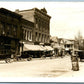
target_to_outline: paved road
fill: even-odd
[[[65,56],[64,58],[59,58],[61,57],[57,58],[49,59],[50,58],[44,59],[34,59],[31,61],[29,61],[15,62],[7,64],[3,61],[0,62],[0,77],[58,77],[69,72],[70,70],[71,72],[71,61],[69,56]]]

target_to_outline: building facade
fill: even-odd
[[[74,40],[66,40],[65,43],[65,50],[66,54],[70,54],[71,55],[74,49]]]
[[[32,32],[32,39],[34,44],[41,44],[39,43],[49,44],[50,38],[50,18],[51,18],[47,13],[46,9],[44,8],[40,10],[36,8],[28,10],[21,10],[23,11],[16,10],[17,13],[23,15],[23,18],[34,23],[34,28]]]
[[[21,31],[21,22],[20,24],[21,18],[22,16],[14,12],[12,12],[6,9],[2,8],[0,8],[0,55],[4,55],[9,54],[7,55],[14,54],[18,54],[19,52],[19,42],[21,39],[22,34],[20,33]]]
[[[59,38],[55,36],[50,38],[51,45],[54,49],[54,51],[57,56],[61,56],[65,55],[64,40],[63,38]]]
[[[31,21],[25,20],[23,17],[21,20],[21,29],[22,39],[20,41],[20,52],[24,51],[23,50],[24,44],[30,44],[31,45],[35,43],[33,43],[32,34],[34,26],[34,23],[30,22]]]
[[[40,51],[44,50],[43,46],[42,45],[38,45],[42,43],[43,45],[49,45],[50,43],[50,18],[51,18],[47,13],[46,9],[45,8],[40,10],[36,8],[28,10],[19,11],[13,12],[4,8],[0,8],[0,55],[5,55],[7,54],[11,56],[11,54],[17,54],[15,55],[21,54],[21,52],[26,50],[26,51],[30,50],[34,51],[32,50]],[[49,49],[53,49],[51,47],[47,46],[46,50],[47,49],[49,52]],[[26,48],[23,48],[24,47]]]

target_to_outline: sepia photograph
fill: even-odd
[[[77,1],[73,2],[63,1],[65,2],[59,1],[47,1],[43,0],[45,1],[0,1],[0,82],[50,82],[84,82],[83,78],[84,68],[84,2]]]

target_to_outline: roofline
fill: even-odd
[[[19,12],[28,11],[35,9],[33,7],[32,9],[20,10],[19,11]]]
[[[18,14],[17,13],[10,10],[6,9],[2,7],[0,9],[3,10],[10,12],[11,14],[15,14],[17,16],[22,17],[22,15]]]
[[[30,21],[23,18],[21,19],[24,20],[28,22],[33,24],[34,26],[34,23]]]
[[[35,10],[33,11],[37,10],[46,15],[50,18],[52,17],[50,16],[39,9],[37,8],[32,8],[32,9],[20,10],[18,11],[21,12],[28,11]]]

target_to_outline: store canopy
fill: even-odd
[[[50,46],[45,46],[46,50],[48,51],[52,51],[54,49]]]
[[[53,46],[53,48],[61,49],[63,47],[59,46]]]
[[[47,50],[46,47],[45,47],[41,45],[40,46],[45,52]]]
[[[75,49],[72,51],[82,52],[84,50]]]
[[[37,45],[24,44],[23,51],[41,51],[45,49],[41,48],[41,46]]]
[[[65,50],[65,48],[61,46],[57,45],[59,46],[53,46],[54,49],[60,49]]]

